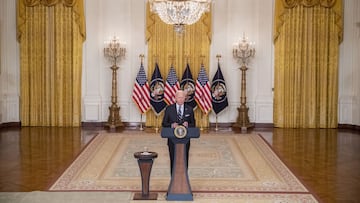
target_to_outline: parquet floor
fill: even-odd
[[[252,132],[260,133],[267,140],[274,150],[287,165],[320,200],[324,202],[360,202],[360,131],[356,130],[326,129],[279,129],[268,128],[264,129],[253,129]],[[0,129],[0,192],[22,192],[39,190],[44,192],[55,181],[92,138],[99,132],[107,130],[101,127],[92,128],[88,127],[78,128],[36,127],[8,127]],[[237,133],[230,129],[230,132]]]

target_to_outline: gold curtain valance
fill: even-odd
[[[36,6],[40,4],[46,6],[53,6],[59,3],[62,3],[67,6],[73,6],[79,1],[77,0],[19,0],[22,1],[24,5],[29,7],[34,6]]]
[[[85,40],[86,36],[85,24],[84,9],[83,0],[18,0],[17,5],[17,39],[20,43],[22,35],[24,31],[24,27],[26,20],[26,7],[32,7],[41,5],[44,6],[53,6],[58,4],[62,4],[67,7],[72,7],[75,14],[75,20],[76,22],[79,27],[80,34],[82,37],[83,41]]]
[[[298,5],[302,5],[308,7],[312,7],[317,5],[321,5],[323,7],[333,7],[337,1],[338,0],[283,0],[284,7],[289,8],[290,8],[294,7]]]
[[[316,6],[328,8],[333,12],[335,13],[336,17],[336,25],[339,29],[338,37],[339,39],[339,43],[341,43],[343,38],[343,13],[342,0],[277,0],[275,4],[274,34],[273,35],[274,42],[276,41],[280,33],[280,30],[283,25],[285,21],[283,18],[284,14],[286,13],[288,9],[291,9],[297,6],[311,7],[315,7]]]

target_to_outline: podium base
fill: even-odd
[[[168,193],[166,199],[166,200],[171,201],[193,201],[193,195],[191,193],[185,194],[174,194]]]
[[[141,193],[135,193],[133,199],[134,200],[157,200],[158,194],[156,193],[149,193],[148,195],[144,195]]]

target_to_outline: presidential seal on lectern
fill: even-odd
[[[175,137],[180,139],[186,137],[187,133],[187,128],[185,126],[181,125],[180,125],[175,128],[174,129],[174,133]]]

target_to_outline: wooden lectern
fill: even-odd
[[[142,193],[135,193],[134,196],[133,200],[156,200],[158,195],[157,193],[149,193],[149,187],[150,175],[153,162],[154,159],[159,155],[155,152],[136,152],[135,154],[134,152],[134,157],[138,159],[138,164],[140,169],[142,181]]]
[[[167,200],[182,201],[192,201],[193,197],[189,180],[186,163],[186,158],[187,154],[185,145],[189,142],[191,138],[200,138],[200,132],[198,128],[186,128],[181,126],[176,128],[162,128],[161,135],[162,138],[167,138],[171,139],[175,146],[174,162],[172,171],[172,175],[167,194]]]

